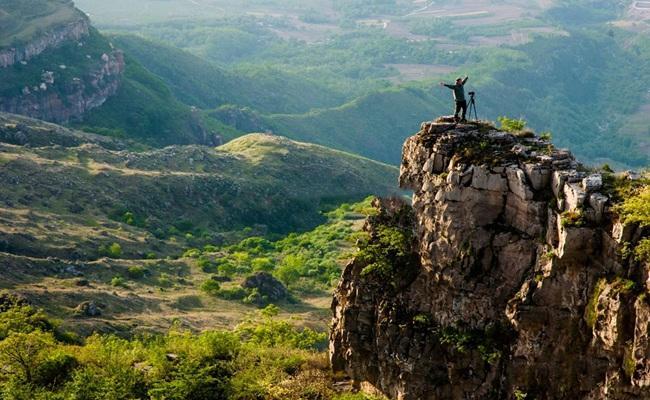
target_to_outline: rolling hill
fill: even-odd
[[[96,329],[114,332],[125,329],[129,320],[146,325],[150,329],[166,329],[169,315],[175,315],[198,327],[228,326],[242,319],[250,308],[238,301],[211,298],[200,293],[199,284],[210,277],[210,271],[195,260],[179,259],[188,248],[215,249],[255,236],[265,243],[289,234],[287,241],[297,253],[314,252],[311,263],[326,256],[303,240],[318,240],[318,246],[335,246],[363,216],[347,211],[337,215],[334,225],[317,228],[316,233],[299,235],[335,218],[321,213],[347,201],[357,201],[374,194],[381,195],[397,194],[397,168],[347,153],[266,134],[249,134],[217,148],[192,145],[143,150],[140,143],[77,131],[16,115],[0,113],[0,258],[2,278],[0,288],[23,294],[34,303],[66,321],[68,327],[78,332],[89,333]],[[104,305],[105,319],[80,321],[71,310],[84,301],[94,301]],[[322,325],[322,311],[330,295],[319,292],[316,305],[294,304],[291,313],[305,313]],[[148,271],[143,283],[121,289],[111,282],[114,277],[128,277],[130,267],[140,268],[144,265]],[[90,287],[78,288],[73,282],[80,277],[91,281]],[[338,274],[338,265],[330,263],[324,274]],[[241,258],[244,250],[232,250],[232,257]],[[170,311],[151,314],[151,310],[161,308]],[[212,257],[227,259],[221,251]],[[186,311],[195,308],[196,314],[186,315]]]
[[[224,240],[219,233],[250,228],[269,234],[308,229],[325,220],[318,211],[339,202],[361,199],[372,194],[387,194],[395,192],[397,169],[347,153],[264,134],[248,135],[217,148],[198,146],[175,146],[145,151],[129,151],[127,144],[119,140],[69,130],[58,126],[3,113],[0,117],[0,141],[2,146],[0,180],[5,188],[0,197],[8,224],[2,228],[4,249],[16,254],[39,257],[46,256],[96,258],[98,246],[113,241],[121,242],[127,254],[143,256],[142,240],[150,240],[161,251],[172,252],[186,236],[199,243]],[[38,219],[58,228],[50,232],[30,218],[30,214],[38,215]],[[130,216],[132,226],[122,224]]]

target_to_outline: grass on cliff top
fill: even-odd
[[[31,40],[52,29],[70,22],[85,18],[82,13],[75,9],[73,3],[67,0],[3,0],[0,4],[0,49],[11,46],[21,45]]]

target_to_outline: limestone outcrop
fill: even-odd
[[[93,69],[86,71],[83,77],[64,82],[56,82],[57,87],[54,91],[54,74],[44,73],[40,85],[32,87],[24,87],[20,94],[12,96],[0,96],[0,111],[28,116],[34,118],[57,123],[66,123],[72,120],[81,118],[87,111],[100,106],[110,97],[116,93],[120,85],[125,68],[125,63],[123,53],[117,49],[104,54]]]
[[[650,399],[650,305],[645,294],[650,288],[650,265],[625,251],[649,235],[648,228],[619,222],[604,175],[582,167],[568,151],[554,148],[548,141],[527,134],[522,137],[499,131],[487,123],[456,124],[444,118],[422,125],[421,131],[404,143],[400,185],[413,191],[412,206],[393,200],[376,201],[377,215],[369,218],[365,227],[368,236],[359,254],[346,268],[334,296],[330,352],[333,368],[350,376],[357,385],[386,394],[390,399]],[[370,251],[386,244],[387,231],[394,242],[408,243],[405,248],[385,252],[381,261]]]
[[[20,62],[25,62],[39,55],[48,49],[56,47],[67,41],[76,41],[88,36],[90,27],[89,19],[82,13],[78,11],[78,18],[63,25],[42,34],[28,43],[7,48],[0,48],[0,68],[5,68]]]

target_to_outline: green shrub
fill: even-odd
[[[635,248],[635,257],[637,261],[649,263],[650,261],[650,238],[643,238]]]
[[[541,140],[551,141],[552,139],[552,133],[550,132],[542,132],[539,136]]]
[[[500,129],[507,132],[519,132],[524,130],[527,126],[527,122],[522,119],[512,119],[505,116],[502,116],[497,119],[500,124]]]
[[[251,266],[253,271],[257,272],[260,271],[271,272],[274,268],[274,264],[270,258],[266,257],[261,257],[263,258],[256,258],[251,261]]]
[[[34,383],[37,368],[42,364],[44,353],[55,345],[55,340],[52,333],[35,330],[29,333],[11,332],[4,340],[0,341],[0,365],[2,365],[5,376],[11,376],[30,384]]]
[[[280,311],[280,308],[273,304],[269,304],[259,312],[266,317],[274,317],[278,315]]]
[[[145,275],[147,271],[145,267],[139,266],[132,266],[128,268],[127,273],[128,277],[131,279],[137,280],[138,279],[142,279]]]
[[[648,185],[638,191],[639,192],[626,198],[621,205],[617,208],[624,222],[629,223],[637,223],[641,226],[650,226],[650,185]]]
[[[55,351],[49,355],[37,365],[33,375],[34,384],[39,386],[52,388],[60,386],[68,380],[73,370],[78,366],[78,362],[75,357],[67,353],[59,351]]]
[[[411,247],[411,232],[404,231],[394,227],[386,226],[379,226],[374,240],[366,236],[360,243],[360,250],[356,258],[367,265],[361,272],[362,276],[375,276],[387,279],[392,279],[394,273],[393,268],[394,265],[405,265],[410,255]]]
[[[111,279],[110,284],[115,287],[125,287],[127,286],[126,281],[122,276],[118,275],[116,276],[115,276]]]
[[[200,249],[192,248],[187,250],[183,253],[182,257],[187,258],[196,258],[200,257],[202,253]]]
[[[263,322],[255,324],[251,323],[245,323],[237,327],[236,331],[243,340],[268,347],[285,346],[302,349],[325,349],[328,341],[328,334],[324,332],[320,333],[308,328],[304,328],[299,330],[294,327],[287,321],[277,321],[269,319]]]
[[[201,257],[197,262],[197,264],[202,271],[206,273],[214,273],[218,272],[218,266],[207,258],[203,257]]]
[[[201,284],[200,289],[208,294],[213,296],[217,296],[219,293],[221,288],[219,283],[217,281],[210,279],[208,279]]]
[[[159,286],[163,288],[167,288],[172,286],[173,284],[172,280],[169,274],[165,273],[161,273],[157,280]]]
[[[575,211],[566,211],[561,214],[561,225],[564,227],[582,227],[585,223],[584,216],[580,209]]]
[[[98,251],[101,257],[102,256],[116,259],[121,257],[122,255],[122,248],[120,244],[118,243],[113,243],[107,246],[105,245],[101,245],[98,250]]]
[[[0,340],[4,339],[12,332],[28,333],[35,330],[46,331],[52,331],[54,328],[43,312],[29,305],[21,303],[18,298],[13,298],[9,295],[4,295],[3,299],[6,303],[0,306]]]

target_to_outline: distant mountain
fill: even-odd
[[[270,67],[259,66],[226,70],[186,51],[158,42],[151,41],[135,35],[113,35],[110,40],[133,57],[151,72],[159,76],[170,88],[176,97],[187,104],[207,109],[230,104],[252,108],[260,112],[278,114],[307,112],[313,108],[333,107],[344,101],[344,97],[322,83],[310,80]]]
[[[310,228],[325,220],[318,211],[331,204],[360,199],[372,194],[385,195],[396,191],[397,168],[346,153],[314,145],[295,142],[282,137],[260,134],[248,135],[217,148],[198,146],[175,146],[146,151],[129,151],[131,144],[112,138],[84,133],[10,114],[0,114],[0,183],[4,189],[0,194],[0,208],[4,209],[0,224],[0,251],[29,256],[92,259],[99,256],[98,249],[102,244],[121,243],[126,256],[141,257],[148,251],[170,255],[189,243],[214,243],[220,241],[220,233],[251,228],[263,233],[280,233]]]

